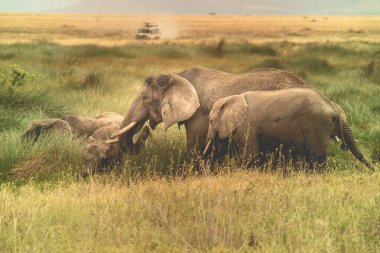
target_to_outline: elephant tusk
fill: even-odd
[[[118,142],[120,140],[116,139],[112,139],[104,141],[105,144],[113,144]]]
[[[203,155],[205,155],[209,149],[211,145],[212,141],[211,139],[210,139],[207,144],[204,150]]]
[[[135,121],[131,123],[127,126],[112,134],[111,137],[112,138],[119,136],[127,132],[133,128],[137,123],[137,121],[136,123]]]
[[[340,142],[340,140],[338,136],[335,136],[335,140],[338,142]]]

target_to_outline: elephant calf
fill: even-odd
[[[247,92],[240,95],[230,96],[216,101],[209,115],[209,127],[207,137],[207,144],[203,154],[208,153],[212,143],[216,144],[233,134],[237,141],[238,151],[246,161],[257,162],[264,152],[273,151],[277,148],[281,147],[290,152],[294,158],[302,157],[309,164],[323,164],[327,157],[328,144],[331,138],[341,139],[344,146],[348,147],[354,156],[369,168],[373,167],[364,157],[358,148],[352,132],[346,120],[345,112],[338,105],[330,101],[320,93],[310,88],[292,88],[276,91],[265,91]]]
[[[79,136],[85,136],[87,137],[94,133],[99,128],[116,123],[120,125],[123,120],[123,116],[114,112],[105,112],[95,117],[82,117],[71,115],[64,116],[60,118],[41,120],[34,120],[29,127],[22,137],[24,139],[31,138],[35,141],[37,141],[41,134],[56,131],[61,132],[65,132],[73,134]]]
[[[88,139],[87,144],[85,148],[84,155],[85,166],[82,175],[85,177],[95,172],[101,172],[110,168],[119,162],[120,153],[119,151],[118,140],[111,140],[111,134],[120,129],[120,124],[113,124],[97,129]],[[150,136],[150,132],[149,127],[145,126],[134,145],[134,152],[138,152],[142,148],[145,143],[146,139]]]

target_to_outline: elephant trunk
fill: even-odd
[[[339,121],[339,125],[341,136],[343,142],[342,147],[346,146],[356,158],[368,167],[368,168],[373,169],[372,165],[367,161],[362,153],[359,149],[357,145],[352,131],[350,127],[346,121],[340,120]]]
[[[204,150],[203,153],[204,156],[208,153],[214,141],[216,133],[215,130],[212,126],[209,126],[206,140],[206,145]]]
[[[144,107],[142,102],[140,98],[138,96],[138,98],[134,100],[130,108],[121,125],[120,129],[122,129],[128,126],[132,126],[131,127],[128,131],[124,133],[119,136],[119,147],[124,151],[130,150],[134,150],[135,145],[133,141],[133,136],[140,130],[147,120],[148,118],[148,113],[146,109]]]

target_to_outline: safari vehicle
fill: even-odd
[[[161,35],[160,29],[156,23],[149,22],[145,22],[142,27],[139,28],[138,31],[135,36],[136,39],[159,39]]]

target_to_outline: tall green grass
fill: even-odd
[[[4,180],[21,180],[34,178],[45,179],[53,179],[58,175],[63,173],[74,174],[79,172],[83,163],[82,161],[83,157],[84,140],[76,138],[67,134],[54,133],[43,136],[39,141],[35,143],[31,140],[21,140],[20,131],[8,131],[0,136],[0,140],[2,147],[0,151],[0,157],[1,171],[0,178]]]
[[[378,45],[369,43],[313,44],[300,45],[285,42],[275,44],[255,45],[247,42],[237,43],[230,43],[225,39],[212,44],[187,45],[142,43],[113,47],[104,47],[92,45],[64,46],[43,41],[26,44],[0,45],[2,55],[13,55],[5,58],[0,63],[1,74],[9,77],[12,73],[10,67],[15,65],[36,78],[28,80],[11,92],[4,88],[0,90],[0,100],[2,143],[18,142],[17,136],[21,136],[32,119],[56,117],[69,112],[81,115],[95,115],[104,111],[114,111],[124,114],[146,76],[153,73],[178,71],[196,65],[200,65],[237,73],[242,73],[258,67],[277,67],[298,74],[309,84],[320,90],[344,109],[361,147],[366,155],[378,161],[380,147],[377,138],[379,131],[378,124],[380,117],[378,113],[380,88],[377,78],[380,64],[373,57],[378,51]],[[128,155],[123,159],[127,162],[118,170],[141,174],[174,175],[176,171],[181,171],[197,163],[186,150],[184,132],[173,128],[167,133],[155,131],[152,139],[147,142],[147,146],[138,157]],[[26,149],[20,144],[10,145],[7,157],[1,164],[3,178],[6,179],[12,169],[33,160],[36,167],[48,167],[56,165],[52,159],[38,159],[44,155],[44,147],[49,154],[54,146],[62,152],[61,156],[74,159],[62,165],[80,170],[82,161],[80,149],[83,149],[83,142],[74,142],[76,146],[72,150],[63,148],[71,141],[63,141],[64,145],[52,136],[48,147],[43,143],[36,143],[37,148]],[[348,153],[339,150],[331,144],[330,159],[346,165],[354,163],[354,158]],[[12,153],[17,154],[24,153],[21,157],[16,155],[12,158]],[[73,156],[73,150],[78,153]]]

